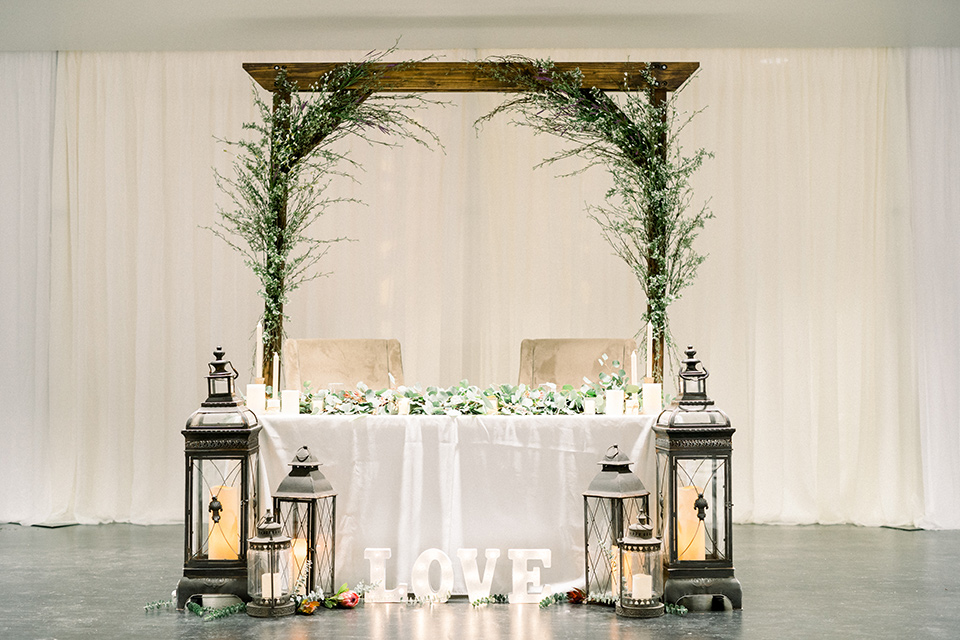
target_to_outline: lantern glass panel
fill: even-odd
[[[699,457],[695,458],[675,458],[671,491],[665,492],[663,510],[673,509],[672,500],[676,500],[675,511],[676,517],[670,530],[664,532],[666,543],[677,561],[725,560],[726,550],[726,479],[728,459],[721,457]],[[664,473],[669,471],[664,464],[662,468]]]
[[[210,395],[224,395],[229,393],[230,389],[230,379],[224,378],[210,378]]]
[[[194,459],[192,472],[194,528],[193,535],[193,557],[214,560],[237,560],[241,552],[241,541],[244,534],[241,530],[242,512],[242,461],[237,459]]]
[[[248,593],[255,600],[259,600],[271,604],[281,604],[287,601],[292,592],[293,578],[290,548],[280,549],[271,544],[270,548],[250,548],[248,562]]]
[[[623,552],[623,571],[621,575],[622,600],[633,601],[637,604],[652,604],[659,601],[663,593],[662,555],[659,546],[653,547],[632,548]]]
[[[614,599],[619,588],[620,573],[617,567],[619,560],[618,542],[624,535],[626,523],[635,521],[639,513],[646,510],[646,498],[607,498],[585,497],[586,519],[587,593],[588,599],[596,601]]]

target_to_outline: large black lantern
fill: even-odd
[[[707,370],[701,367],[693,347],[688,347],[679,376],[679,397],[661,413],[655,426],[657,459],[657,485],[660,513],[660,532],[664,542],[664,602],[684,605],[691,610],[740,608],[742,599],[741,586],[734,574],[732,528],[732,476],[731,461],[733,428],[727,415],[715,407],[706,390]]]
[[[319,470],[320,463],[304,445],[298,450],[290,464],[291,470],[274,493],[274,510],[283,528],[283,532],[292,539],[295,576],[304,580],[307,593],[321,593],[327,596],[335,594],[335,539],[336,493],[329,482]]]
[[[594,477],[584,495],[585,551],[585,581],[587,602],[614,605],[620,590],[619,543],[624,536],[625,525],[637,520],[640,513],[649,513],[649,491],[645,489],[639,477],[630,470],[630,460],[619,449],[617,445],[609,447],[603,460],[599,462],[602,470]]]
[[[258,512],[259,427],[257,418],[236,395],[234,387],[237,373],[230,362],[223,359],[224,351],[218,345],[207,376],[208,397],[189,418],[183,431],[185,442],[185,555],[183,577],[177,586],[177,608],[183,609],[188,599],[197,594],[233,594],[247,601],[247,541]]]

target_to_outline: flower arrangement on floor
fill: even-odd
[[[448,388],[430,386],[425,388],[400,386],[396,389],[374,390],[359,382],[355,390],[335,391],[311,389],[308,381],[301,393],[300,413],[332,415],[392,415],[400,413],[401,398],[409,403],[409,413],[413,415],[567,415],[584,413],[584,399],[593,398],[602,409],[605,390],[622,389],[627,394],[639,394],[639,386],[632,384],[619,362],[614,360],[611,371],[600,373],[596,384],[584,378],[584,383],[578,390],[569,384],[559,388],[554,385],[545,385],[535,388],[524,385],[496,385],[481,389],[465,380]],[[606,365],[607,355],[599,361]]]

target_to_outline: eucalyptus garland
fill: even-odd
[[[707,220],[713,217],[706,204],[689,212],[693,195],[689,180],[711,154],[702,148],[685,157],[677,136],[695,113],[680,119],[675,108],[676,94],[662,100],[655,99],[658,82],[648,68],[642,87],[625,86],[616,98],[594,87],[584,87],[580,70],[560,71],[550,61],[511,56],[491,59],[480,64],[481,71],[508,84],[522,89],[477,122],[478,127],[503,112],[519,114],[513,124],[532,128],[534,132],[555,135],[573,144],[569,148],[542,161],[537,167],[576,157],[587,161],[582,167],[564,175],[575,175],[597,165],[606,169],[614,180],[603,205],[588,205],[589,214],[599,225],[606,240],[639,280],[649,305],[641,321],[652,323],[656,352],[654,359],[655,378],[662,381],[664,355],[660,345],[671,345],[667,309],[693,281],[704,258],[692,245]]]
[[[331,205],[356,200],[326,195],[333,178],[352,178],[362,167],[335,146],[347,136],[356,136],[372,144],[395,145],[397,139],[406,139],[428,147],[440,143],[435,135],[412,118],[412,112],[433,102],[419,94],[378,92],[385,72],[411,64],[377,65],[392,50],[371,54],[361,62],[339,64],[312,87],[300,87],[288,78],[283,68],[278,69],[272,104],[268,104],[254,87],[254,99],[261,120],[242,125],[254,135],[249,139],[223,142],[236,150],[233,177],[214,172],[218,187],[229,197],[229,206],[219,206],[220,220],[210,229],[239,253],[262,284],[258,293],[264,300],[264,353],[280,353],[283,338],[284,306],[290,293],[308,281],[326,275],[315,268],[333,243],[344,241],[346,237],[319,238],[312,234],[311,228]],[[264,357],[264,371],[255,373],[268,379],[273,360]]]

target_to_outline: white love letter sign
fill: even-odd
[[[392,553],[389,548],[367,548],[364,552],[364,558],[370,561],[370,583],[376,586],[366,592],[364,596],[365,602],[371,603],[376,602],[400,602],[406,599],[407,587],[406,583],[399,583],[396,588],[389,590],[385,589],[386,575],[386,559],[390,558]]]
[[[477,562],[478,549],[458,549],[457,555],[460,561],[469,600],[473,602],[489,596],[497,560],[500,556],[500,549],[485,549],[485,556],[486,560],[482,581],[479,577],[479,572]]]
[[[454,580],[453,565],[446,553],[439,549],[431,548],[422,552],[413,566],[411,581],[413,590],[417,598],[424,599],[429,597],[432,601],[441,603],[447,601],[453,589]],[[435,591],[431,588],[429,573],[432,562],[436,562],[440,565],[441,576],[439,589]]]
[[[551,549],[508,549],[508,556],[513,562],[512,583],[513,587],[509,597],[511,603],[538,603],[549,591],[549,585],[541,585],[540,567],[528,568],[528,562],[532,560],[541,560],[544,568],[551,568]],[[530,591],[531,586],[535,591]]]

